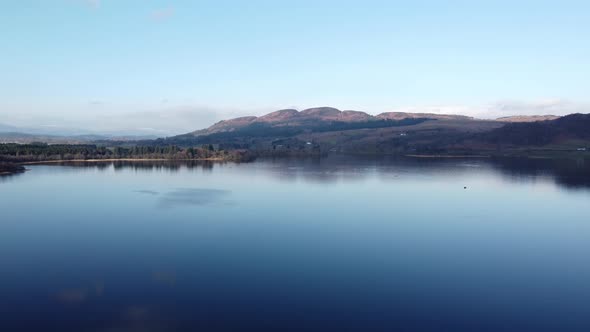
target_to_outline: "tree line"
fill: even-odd
[[[23,144],[7,143],[9,144],[0,144],[0,161],[19,162],[74,160],[103,159],[155,159],[178,160],[217,159],[231,161],[247,161],[253,157],[247,151],[235,150],[231,151],[215,149],[213,145],[206,145],[194,147],[182,148],[174,145],[162,146],[129,146],[125,147],[121,146],[109,147],[90,144],[47,144],[43,143]]]

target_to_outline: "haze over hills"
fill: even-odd
[[[0,123],[0,132],[12,132],[17,130],[17,128],[13,126],[7,125]]]
[[[4,124],[0,124],[0,143],[23,143],[40,142],[56,144],[74,144],[87,143],[101,140],[124,141],[130,141],[150,139],[154,139],[158,137],[152,134],[146,134],[139,131],[96,131],[76,128],[48,126],[46,127],[21,127]]]
[[[516,123],[517,122],[536,122],[541,121],[554,120],[560,118],[560,116],[552,115],[530,115],[526,116],[522,115],[517,115],[515,116],[511,116],[501,117],[496,119],[497,121],[506,122]]]

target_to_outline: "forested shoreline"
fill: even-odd
[[[113,147],[99,146],[92,144],[56,144],[52,145],[43,143],[24,144],[7,143],[9,144],[0,144],[0,162],[6,163],[19,163],[53,161],[63,161],[74,160],[78,161],[89,160],[136,159],[187,160],[213,160],[242,162],[252,160],[253,156],[250,152],[243,150],[225,150],[215,149],[213,145],[183,148],[174,145],[164,146],[131,146],[125,147],[117,146]]]

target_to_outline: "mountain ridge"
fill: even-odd
[[[336,108],[323,106],[305,109],[301,111],[293,109],[282,109],[260,116],[244,116],[220,121],[207,128],[194,131],[188,134],[196,136],[208,135],[223,132],[230,132],[255,124],[266,124],[272,126],[301,126],[310,125],[311,122],[338,122],[349,123],[388,120],[398,121],[408,119],[450,120],[468,120],[473,118],[468,116],[449,114],[421,113],[391,112],[386,112],[375,115],[371,115],[362,111],[348,110],[342,111]]]

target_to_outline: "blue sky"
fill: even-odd
[[[73,126],[99,130],[158,130],[164,133],[173,133],[200,128],[227,117],[263,113],[282,108],[303,108],[326,105],[375,113],[398,110],[462,113],[485,117],[514,114],[587,112],[590,69],[590,1],[580,1],[245,1],[21,0],[3,2],[0,14],[0,123],[36,126]]]

